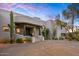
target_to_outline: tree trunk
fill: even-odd
[[[73,14],[72,21],[72,34],[74,31],[74,16]]]

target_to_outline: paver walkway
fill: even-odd
[[[18,44],[0,44],[0,55],[14,56],[79,56],[79,41],[73,41],[59,40],[46,40],[46,41],[34,43],[30,43]]]

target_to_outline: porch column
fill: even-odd
[[[36,39],[36,28],[34,27],[32,35],[33,35],[32,39],[32,43],[35,43]]]
[[[23,34],[25,37],[26,32],[25,28],[27,27],[24,25],[23,31],[24,29]]]
[[[34,30],[34,36],[36,36],[36,29],[35,26],[33,32]]]
[[[38,29],[40,30],[40,35],[42,35],[42,28]]]

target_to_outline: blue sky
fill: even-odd
[[[40,4],[16,4],[16,7],[17,5],[21,5],[20,8],[19,7],[15,8],[15,6],[13,8],[14,11],[17,11],[18,13],[25,14],[25,15],[28,15],[33,17],[38,17],[41,18],[42,20],[48,20],[54,18],[57,15],[59,14],[62,13],[63,10],[66,9],[67,6],[68,4],[55,4],[55,3],[54,4],[46,4],[44,3],[44,4],[41,4],[41,3]],[[21,6],[24,6],[25,5],[25,7],[23,8]],[[26,8],[25,8],[26,7]],[[18,11],[19,10],[19,11]]]
[[[38,17],[42,19],[43,20],[48,20],[53,18],[57,15],[61,13],[62,13],[63,10],[67,8],[66,7],[69,5],[67,4],[63,4],[65,3],[60,4],[62,3],[56,3],[58,4],[54,3],[49,4],[51,3],[47,4],[49,3],[20,3],[8,4],[4,4],[6,3],[0,5],[2,5],[2,8],[10,10],[11,9],[15,12],[26,15],[33,17]]]
[[[33,17],[38,17],[45,21],[47,20],[54,19],[56,15],[60,14],[61,15],[64,9],[65,10],[69,4],[65,3],[0,3],[0,8],[8,10],[12,10],[12,11],[25,15]],[[78,24],[78,22],[77,20],[75,24]],[[61,16],[61,18],[62,18],[62,17]]]

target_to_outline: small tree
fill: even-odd
[[[75,4],[73,3],[69,5],[66,10],[64,10],[62,14],[63,14],[64,18],[68,20],[71,20],[71,23],[72,27],[71,25],[72,31],[73,34],[74,30],[74,24],[76,19],[79,18],[78,15],[79,17],[79,8],[78,10],[79,4]]]
[[[46,28],[44,28],[42,32],[42,34],[46,40],[48,39],[49,35],[49,30]]]

